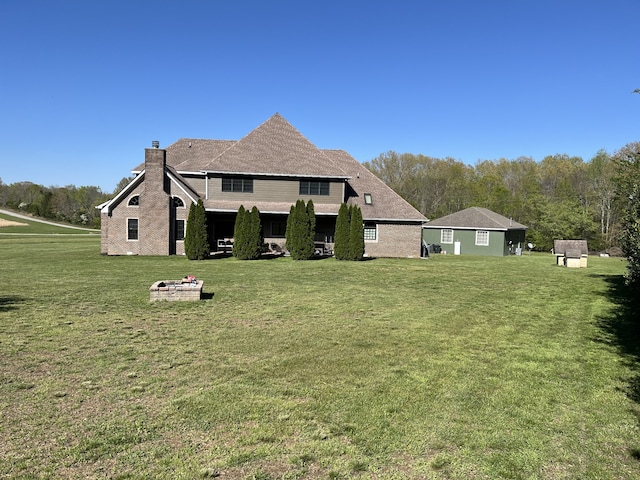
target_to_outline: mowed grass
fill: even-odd
[[[626,263],[619,259],[590,257],[588,269],[560,269],[549,254],[502,258],[438,256],[428,259],[378,259],[356,263],[325,259],[300,263],[287,258],[243,262],[232,258],[191,262],[182,257],[101,257],[98,238],[69,236],[65,237],[0,237],[0,365],[0,478],[211,478],[234,479],[360,478],[367,479],[634,479],[640,476],[639,406],[628,382],[637,374],[628,340],[616,337],[619,305],[612,294],[621,281]],[[148,288],[155,280],[180,278],[189,273],[205,281],[203,302],[149,302]]]
[[[53,235],[66,234],[85,235],[90,234],[100,236],[100,230],[86,228],[69,225],[59,224],[53,224],[46,221],[35,219],[28,219],[0,213],[0,236],[5,235]]]

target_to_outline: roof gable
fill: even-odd
[[[514,230],[527,229],[527,227],[506,217],[496,213],[488,209],[480,207],[471,207],[460,211],[431,221],[424,226],[427,228],[461,228],[476,229],[499,230]]]
[[[346,178],[345,172],[336,165],[319,149],[308,140],[296,129],[280,115],[276,113],[270,118],[243,138],[227,148],[207,164],[202,166],[202,170],[226,173],[242,173],[297,176],[332,177]]]

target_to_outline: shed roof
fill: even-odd
[[[588,247],[587,240],[568,240],[558,239],[554,241],[554,253],[556,254],[569,256],[570,253],[575,254],[576,251],[584,255],[588,255]]]
[[[424,225],[424,228],[446,228],[469,229],[500,230],[526,230],[528,227],[490,210],[482,207],[471,207],[460,211],[431,221]]]

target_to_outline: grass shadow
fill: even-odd
[[[615,307],[608,315],[599,319],[599,326],[602,332],[601,341],[616,348],[623,360],[633,373],[627,378],[622,379],[626,384],[624,391],[625,395],[638,407],[640,407],[640,311],[637,294],[634,289],[626,284],[622,275],[604,277],[608,287],[606,294]],[[630,453],[632,457],[640,462],[640,449],[632,449]],[[634,412],[640,424],[640,412],[636,409]]]
[[[634,368],[640,368],[640,310],[636,293],[631,287],[627,286],[622,275],[611,275],[603,277],[608,287],[606,294],[615,307],[607,316],[600,318],[599,326],[604,335],[602,341],[615,347]]]
[[[19,304],[25,300],[21,297],[12,295],[4,296],[6,295],[0,295],[0,312],[4,311],[8,311],[17,309]]]

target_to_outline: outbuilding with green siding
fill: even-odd
[[[429,251],[438,253],[438,251],[449,254],[461,254],[495,256],[507,256],[513,254],[521,254],[525,246],[525,236],[527,227],[513,220],[482,207],[472,207],[431,221],[423,225],[422,239],[424,245],[429,246]]]

